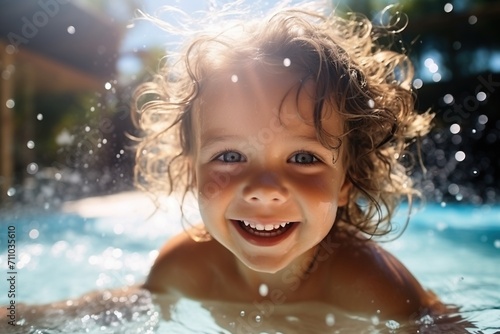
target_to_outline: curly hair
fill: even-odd
[[[283,66],[283,60],[288,59],[290,65],[285,70],[302,72],[315,83],[314,125],[318,140],[326,147],[335,152],[342,145],[347,180],[352,184],[347,205],[340,208],[337,215],[338,227],[349,225],[369,235],[384,235],[392,229],[391,221],[396,207],[401,200],[418,194],[409,175],[410,166],[405,166],[401,160],[413,139],[425,135],[429,130],[432,117],[431,113],[419,113],[414,109],[415,97],[412,91],[413,67],[408,57],[403,53],[391,51],[391,46],[380,42],[394,33],[383,27],[374,27],[366,17],[358,14],[349,14],[342,17],[334,13],[327,15],[301,8],[281,10],[262,19],[233,21],[225,25],[218,24],[219,30],[201,32],[192,38],[174,62],[166,62],[152,81],[142,84],[135,92],[135,104],[138,110],[136,123],[145,133],[137,147],[135,177],[139,186],[147,190],[186,193],[194,189],[193,175],[188,158],[193,155],[192,117],[196,101],[214,73],[234,68],[248,61],[271,66]],[[325,132],[322,123],[322,114],[332,106],[344,121],[344,133],[338,137]]]

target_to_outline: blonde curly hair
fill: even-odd
[[[406,166],[401,161],[413,139],[425,135],[429,130],[432,117],[430,113],[419,113],[414,110],[414,95],[412,91],[413,67],[408,57],[379,42],[394,33],[382,27],[374,27],[366,17],[358,14],[349,14],[342,17],[334,13],[327,15],[301,8],[281,10],[267,17],[254,20],[226,21],[226,25],[216,22],[217,30],[200,32],[187,43],[175,62],[167,62],[152,81],[143,84],[135,91],[136,124],[145,133],[138,145],[135,172],[136,182],[142,189],[171,193],[177,190],[184,194],[193,190],[195,186],[189,159],[193,154],[193,111],[197,106],[196,101],[214,73],[234,68],[248,61],[274,66],[283,65],[283,59],[289,59],[292,65],[285,69],[304,74],[315,82],[314,124],[318,140],[326,147],[335,151],[343,144],[343,159],[348,180],[352,185],[347,206],[339,208],[336,227],[341,228],[344,222],[369,235],[384,235],[392,229],[391,221],[396,207],[402,198],[411,198],[419,193],[414,188]],[[327,106],[332,106],[344,120],[344,134],[336,137],[326,132],[320,122]]]

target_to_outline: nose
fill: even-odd
[[[288,189],[282,185],[279,179],[279,176],[274,173],[266,173],[264,174],[256,175],[254,178],[250,179],[243,189],[243,196],[246,202],[257,204],[280,204],[285,202],[288,200],[289,194]]]

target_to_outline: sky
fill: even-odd
[[[118,67],[118,71],[122,80],[133,79],[135,74],[141,71],[143,64],[137,57],[137,52],[159,47],[168,50],[175,50],[182,41],[181,37],[167,33],[152,23],[145,20],[132,20],[128,11],[124,10],[123,3],[118,0],[106,1],[109,12],[121,19],[129,22],[127,32],[121,46]],[[160,11],[165,6],[171,6],[196,18],[201,12],[209,10],[210,6],[222,6],[226,3],[235,0],[161,0],[142,0],[140,9],[145,13],[159,18],[174,25],[179,24],[180,14],[173,15]],[[424,54],[423,58],[418,60],[421,66],[417,66],[417,75],[424,82],[448,80],[450,76],[446,68],[446,62],[436,50],[430,50]],[[500,53],[487,54],[486,60],[480,63],[494,71],[500,71]],[[243,1],[253,8],[259,8],[256,10],[265,10],[273,6],[277,1],[253,0],[255,1]],[[462,0],[453,1],[455,7],[451,10],[459,10]],[[289,0],[289,4],[304,2],[296,0]],[[478,51],[477,59],[481,58],[481,50]],[[342,3],[348,0],[338,0]],[[446,6],[442,9],[447,12]],[[90,0],[78,0],[84,2]],[[397,0],[391,2],[398,2]]]
[[[136,19],[131,21],[127,32],[120,49],[121,55],[118,65],[118,71],[124,76],[132,76],[140,71],[142,64],[133,53],[143,50],[147,50],[153,47],[162,47],[169,50],[175,50],[182,43],[182,38],[165,32],[151,22]],[[179,20],[183,16],[180,14],[167,14],[161,9],[167,6],[173,7],[180,11],[187,13],[191,17],[204,16],[203,12],[209,11],[212,6],[220,7],[229,2],[234,2],[234,0],[215,1],[211,0],[165,0],[161,1],[155,0],[143,0],[141,11],[152,16],[157,16],[161,19],[174,25],[179,24]],[[241,1],[252,7],[252,10],[260,11],[268,9],[275,5],[277,1],[254,0],[252,1]],[[110,11],[118,14],[123,8],[119,1],[109,1]],[[293,4],[304,2],[303,0],[289,0],[288,3]]]

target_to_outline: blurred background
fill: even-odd
[[[133,189],[133,143],[128,136],[137,134],[130,121],[130,100],[133,89],[157,70],[159,59],[179,42],[149,23],[133,20],[139,9],[152,14],[162,5],[172,5],[190,13],[218,6],[213,1],[91,0],[1,0],[0,5],[0,207],[27,206],[34,208],[56,208],[65,201],[98,195],[110,194]],[[436,113],[435,127],[430,136],[421,142],[425,171],[417,160],[407,162],[416,165],[415,178],[429,201],[443,203],[493,204],[498,202],[500,186],[500,155],[498,149],[500,141],[500,40],[496,31],[496,20],[500,15],[500,0],[453,0],[447,1],[425,0],[341,0],[333,3],[341,9],[360,12],[375,20],[384,19],[383,8],[397,2],[397,9],[408,17],[407,28],[394,39],[394,48],[408,52],[416,67],[416,76],[413,84],[418,96],[417,109],[424,111],[430,109]],[[403,15],[398,25],[404,25],[407,21]]]

